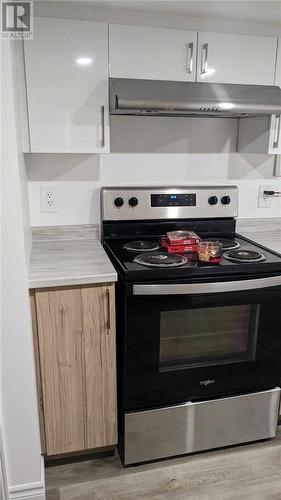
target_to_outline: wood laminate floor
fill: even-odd
[[[233,499],[262,500],[281,500],[281,428],[276,439],[267,441],[173,459],[124,469],[117,457],[112,457],[47,468],[46,474],[47,500],[171,500],[229,500]]]

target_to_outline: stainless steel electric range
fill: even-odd
[[[281,256],[235,233],[235,221],[238,205],[238,189],[233,186],[194,187],[168,188],[131,187],[106,188],[102,190],[102,226],[104,247],[118,272],[118,281],[116,289],[117,313],[118,391],[119,423],[119,450],[122,461],[126,465],[164,458],[172,456],[274,437],[276,433],[280,394],[281,358]],[[219,265],[207,264],[190,258],[189,254],[168,254],[159,245],[161,238],[170,230],[193,230],[202,239],[221,241],[223,249],[223,259]]]

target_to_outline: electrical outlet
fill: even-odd
[[[57,196],[55,188],[51,188],[44,186],[43,185],[40,189],[41,212],[42,213],[56,213],[57,211]]]
[[[260,185],[259,188],[258,207],[261,208],[270,208],[272,200],[270,196],[266,196],[264,195],[264,191],[268,190],[269,191],[274,191],[274,186],[272,185]]]

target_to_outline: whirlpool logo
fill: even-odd
[[[209,386],[207,385],[214,384],[215,380],[213,379],[209,379],[205,380],[201,380],[200,382],[200,385]]]

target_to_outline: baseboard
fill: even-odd
[[[45,475],[44,460],[42,456],[41,461],[41,481],[33,483],[26,484],[13,486],[9,488],[9,500],[45,500]]]
[[[115,452],[115,446],[108,446],[106,447],[101,447],[93,449],[82,450],[78,452],[67,453],[59,455],[53,455],[45,456],[45,467],[51,467],[59,465],[64,465],[70,463],[97,459],[112,456],[114,456]]]
[[[34,491],[32,492],[25,492],[24,496],[23,494],[22,496],[20,493],[15,495],[10,493],[10,497],[9,495],[10,500],[45,500],[46,498],[45,493],[37,493]]]

